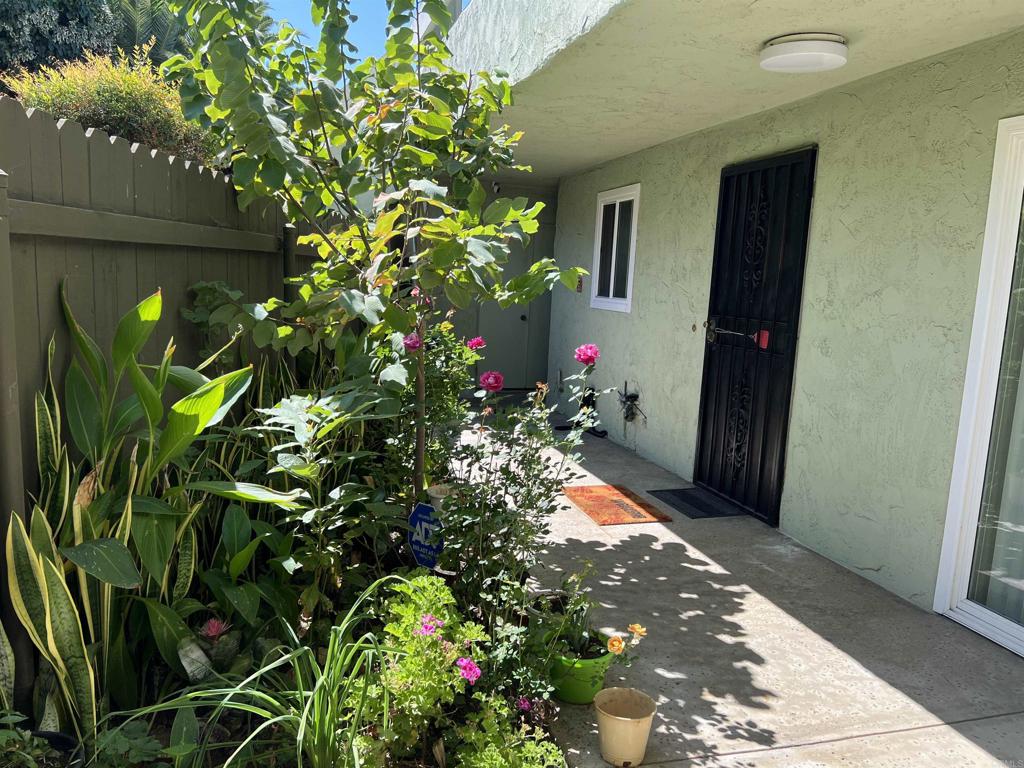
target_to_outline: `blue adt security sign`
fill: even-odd
[[[421,566],[432,569],[436,567],[440,555],[443,548],[443,542],[440,535],[441,523],[433,507],[424,503],[418,503],[409,517],[410,528],[408,536],[410,545],[417,563]]]

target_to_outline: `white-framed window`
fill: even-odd
[[[591,274],[591,307],[629,313],[631,308],[640,184],[636,184],[601,192],[597,198],[593,267]]]

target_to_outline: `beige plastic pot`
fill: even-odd
[[[452,490],[450,486],[445,484],[439,484],[427,488],[427,494],[431,505],[436,511],[440,512],[443,508],[446,498],[451,494]]]
[[[627,768],[640,765],[645,755],[649,736],[657,706],[652,698],[639,690],[626,688],[607,688],[600,691],[594,699],[598,722],[600,750],[603,759],[612,765]]]

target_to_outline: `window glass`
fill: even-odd
[[[618,226],[616,242],[613,290],[613,297],[625,299],[627,296],[633,204],[633,200],[624,200],[619,203],[618,210]]]
[[[609,297],[610,293],[612,262],[612,253],[614,234],[616,203],[610,203],[603,206],[602,213],[602,222],[600,248],[600,254],[597,296]]]

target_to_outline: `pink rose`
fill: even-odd
[[[471,658],[459,658],[456,662],[456,666],[459,668],[460,674],[471,686],[481,677],[482,673],[478,665]]]
[[[407,352],[413,352],[419,350],[422,346],[422,341],[418,333],[413,332],[403,337],[403,344]]]
[[[502,390],[504,386],[504,377],[499,371],[487,371],[480,375],[480,384],[483,389],[492,393],[496,393]]]
[[[584,344],[577,348],[574,356],[576,361],[587,366],[595,365],[600,356],[600,351],[596,344]]]
[[[466,346],[471,350],[476,350],[482,348],[486,346],[486,342],[482,336],[478,336],[470,339],[466,342]]]
[[[520,711],[525,712],[531,711],[532,707],[532,703],[527,697],[523,696],[517,700],[517,707]]]

